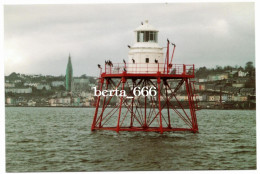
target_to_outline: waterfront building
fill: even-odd
[[[23,82],[19,79],[18,79],[14,81],[14,83],[18,83]]]
[[[7,98],[6,99],[6,104],[9,105],[14,105],[15,103],[15,102],[14,98],[9,97]]]
[[[71,102],[71,98],[69,97],[64,97],[66,98],[61,98],[49,99],[48,102],[50,106],[55,106],[53,107],[58,106],[70,106]]]
[[[202,101],[207,101],[207,97],[209,97],[205,94],[201,94],[202,98]]]
[[[49,99],[48,103],[49,101],[49,106],[56,106],[56,99],[52,98],[50,99]]]
[[[51,84],[51,86],[55,87],[64,86],[65,86],[64,83],[64,81],[52,81]]]
[[[83,106],[89,107],[90,105],[90,101],[85,101],[83,104]]]
[[[240,100],[238,101],[247,101],[248,99],[248,97],[246,96],[240,96]]]
[[[233,95],[232,97],[232,101],[239,101],[240,97],[240,96]]]
[[[207,82],[208,79],[204,79],[200,78],[202,79],[198,79],[198,82]]]
[[[94,84],[89,84],[89,86],[90,88],[95,87],[97,86]]]
[[[82,91],[81,91],[79,95],[80,97],[89,98],[93,97],[93,93]]]
[[[215,101],[215,96],[211,95],[210,97],[209,95],[207,101]]]
[[[27,104],[29,105],[27,106],[34,106],[32,107],[36,106],[36,102],[32,100],[29,100]]]
[[[175,97],[180,101],[188,101],[188,96],[184,95],[186,96],[179,95]]]
[[[207,91],[212,91],[212,93],[215,89],[215,84],[206,84],[205,86]]]
[[[228,94],[222,94],[221,97],[222,102],[228,101]]]
[[[44,84],[38,84],[36,88],[39,90],[43,90],[45,88],[47,90],[51,90],[51,89],[50,85]]]
[[[25,81],[24,86],[37,87],[37,85],[40,83],[36,83],[26,82]]]
[[[240,94],[243,95],[247,96],[250,95],[255,95],[255,89],[253,88],[241,88],[240,90]]]
[[[59,98],[57,99],[57,103],[63,106],[67,106],[70,105],[71,101],[71,98],[70,97],[67,97],[63,98]]]
[[[5,93],[11,92],[12,93],[32,93],[32,88],[30,87],[28,88],[7,88],[5,89]]]
[[[73,70],[71,60],[70,54],[69,56],[67,65],[66,74],[66,84],[65,88],[66,86],[66,91],[72,92],[70,91],[72,91],[73,79]]]
[[[195,90],[198,91],[202,91],[206,90],[205,85],[205,84],[198,83],[200,84],[195,84]]]
[[[240,88],[245,87],[245,84],[251,81],[249,81],[250,79],[246,77],[240,77],[238,78],[234,78],[232,82],[232,86],[235,87]]]
[[[220,96],[218,95],[212,95],[208,96],[208,101],[220,101]]]
[[[19,106],[26,106],[27,104],[27,100],[25,98],[19,97],[20,98],[16,98],[15,104]]]
[[[5,88],[14,88],[15,86],[15,84],[13,83],[9,83],[5,82]]]
[[[81,100],[81,98],[79,97],[74,97],[73,100],[73,105],[76,106],[80,106]]]
[[[224,84],[217,84],[219,85],[215,85],[214,91],[217,92],[221,92],[222,94],[222,90],[226,87],[225,86]]]
[[[233,82],[232,87],[240,88],[245,87],[245,84],[243,83],[234,83]]]
[[[223,74],[218,74],[208,75],[208,81],[214,81],[228,79],[228,73],[221,73]]]
[[[199,95],[196,95],[196,100],[199,101],[203,101],[203,96]]]

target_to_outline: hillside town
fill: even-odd
[[[36,75],[29,75],[12,72],[9,76],[5,76],[5,106],[19,106],[42,107],[95,107],[96,98],[95,97],[92,88],[98,86],[98,77],[93,77],[85,75],[85,74],[78,77],[73,77],[73,71],[71,61],[70,55],[69,58],[65,76],[57,76],[34,74]],[[233,67],[229,66],[223,67],[217,66],[216,68],[208,69],[205,67],[201,67],[195,70],[194,87],[195,85],[195,98],[198,102],[198,108],[217,109],[255,109],[256,105],[255,88],[255,69],[252,62],[248,62],[244,67]],[[188,98],[185,92],[182,93],[177,96],[177,99],[182,102],[188,102]],[[112,99],[112,103],[118,102],[118,98],[114,97]],[[184,84],[180,90],[185,91],[185,86]],[[177,85],[173,83],[170,85]],[[163,103],[163,98],[161,100]]]
[[[223,68],[219,66],[215,68],[210,70],[205,67],[199,68],[196,72],[195,86],[196,92],[196,98],[199,102],[200,108],[212,108],[235,109],[255,109],[256,105],[256,98],[255,75],[255,68],[252,62],[247,62],[244,68],[242,67],[235,67],[227,66]]]

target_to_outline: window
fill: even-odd
[[[155,32],[154,34],[154,32],[150,32],[150,40],[155,40],[154,37]]]
[[[147,58],[145,59],[146,63],[149,63],[149,58]]]
[[[137,42],[158,42],[158,32],[154,31],[138,31],[137,34]]]
[[[145,35],[144,41],[147,42],[149,41],[149,31],[147,31],[146,30]]]
[[[137,41],[138,42],[145,42],[143,41],[144,39],[144,32],[142,31],[138,31],[137,36],[138,36]]]

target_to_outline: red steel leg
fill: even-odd
[[[103,127],[102,126],[102,118],[105,108],[106,100],[106,96],[105,96],[103,101],[103,105],[102,110],[100,117],[99,128]],[[110,80],[106,79],[106,91],[108,89],[109,81]]]
[[[193,113],[194,124],[195,126],[195,130],[198,131],[198,128],[196,114],[196,108],[194,100],[194,96],[191,83],[189,83],[191,96],[191,101]]]
[[[134,116],[133,118],[134,106],[134,100],[135,96],[133,96],[131,103],[131,114],[130,127],[133,127],[133,120]],[[133,85],[133,88],[132,91],[135,87],[135,80],[132,81]]]
[[[166,98],[167,106],[168,120],[168,128],[171,128],[170,114],[169,107],[169,101],[170,99],[168,97],[168,93],[167,82],[165,79],[164,84],[165,84]]]
[[[99,94],[98,99],[96,104],[96,108],[94,117],[91,129],[92,132],[94,129],[96,124],[96,120],[98,112],[99,105],[100,99],[101,94],[100,96]],[[104,82],[104,78],[101,78],[100,81],[101,85],[100,83],[100,87],[99,90],[102,91],[102,87]]]
[[[142,127],[147,128],[147,115],[146,111],[147,103],[147,92],[145,95],[145,106],[144,111],[145,109],[144,122],[144,126]],[[144,87],[147,85],[145,80],[144,85],[145,83]]]
[[[157,78],[158,90],[158,98],[159,108],[160,122],[160,133],[162,134],[163,133],[162,120],[161,107],[160,94],[161,90],[160,92],[160,87],[161,79],[159,78]]]
[[[186,89],[188,97],[189,102],[190,114],[191,114],[192,126],[193,132],[197,132],[197,128],[196,124],[197,125],[196,121],[195,117],[196,119],[196,113],[195,115],[194,107],[191,95],[192,95],[191,92],[190,83],[189,85],[189,81],[186,77],[185,79]]]
[[[120,104],[119,108],[119,112],[118,119],[117,127],[116,131],[119,132],[120,124],[120,122],[121,110],[122,106],[123,96],[121,96]],[[122,89],[120,90],[124,90],[125,79],[126,78],[122,77]]]

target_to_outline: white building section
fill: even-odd
[[[133,46],[131,46],[128,55],[129,60],[128,61],[128,66],[127,70],[131,73],[153,73],[158,72],[158,66],[160,72],[163,72],[164,66],[163,68],[164,58],[163,53],[163,49],[158,43],[158,30],[148,23],[147,19],[144,24],[135,29],[134,34],[135,38],[135,42]]]
[[[12,93],[32,93],[32,88],[28,87],[30,88],[7,88],[5,89],[5,93],[11,92]]]

